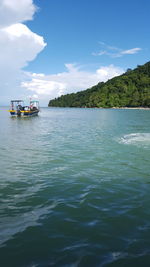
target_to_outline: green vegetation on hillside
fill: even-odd
[[[140,66],[133,70],[129,69],[128,68],[127,72],[120,76],[111,79],[104,83],[104,82],[99,83],[91,88],[77,93],[67,94],[49,101],[49,106],[58,107],[101,107],[105,108],[118,107],[150,107],[150,61],[144,65]]]

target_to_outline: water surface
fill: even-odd
[[[57,108],[44,108],[38,117],[26,118],[11,118],[6,108],[1,108],[0,113],[0,224],[0,266],[20,267],[73,266],[93,266],[150,266],[150,210],[149,205],[150,195],[150,110],[81,109]]]

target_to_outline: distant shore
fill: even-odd
[[[136,109],[141,110],[150,110],[150,107],[112,107],[112,109],[128,109],[135,110],[133,109],[138,110]]]
[[[61,106],[63,107],[55,106],[47,106],[50,108],[82,108],[93,109],[91,108],[100,109],[120,109],[135,110],[150,110],[150,107],[85,107],[87,106],[81,107],[76,107],[78,106],[74,107],[68,107],[70,106],[66,107],[68,106],[65,107]]]

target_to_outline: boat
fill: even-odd
[[[34,116],[38,115],[38,114],[40,110],[39,105],[39,101],[31,100],[30,101],[29,106],[25,106],[23,100],[11,100],[10,108],[9,113],[10,111],[11,116],[22,117],[27,117]]]

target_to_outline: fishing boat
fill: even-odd
[[[10,111],[11,116],[22,117],[27,117],[39,115],[38,114],[40,110],[39,107],[39,101],[31,100],[30,101],[29,106],[25,106],[23,100],[11,100],[10,108],[9,113]]]

